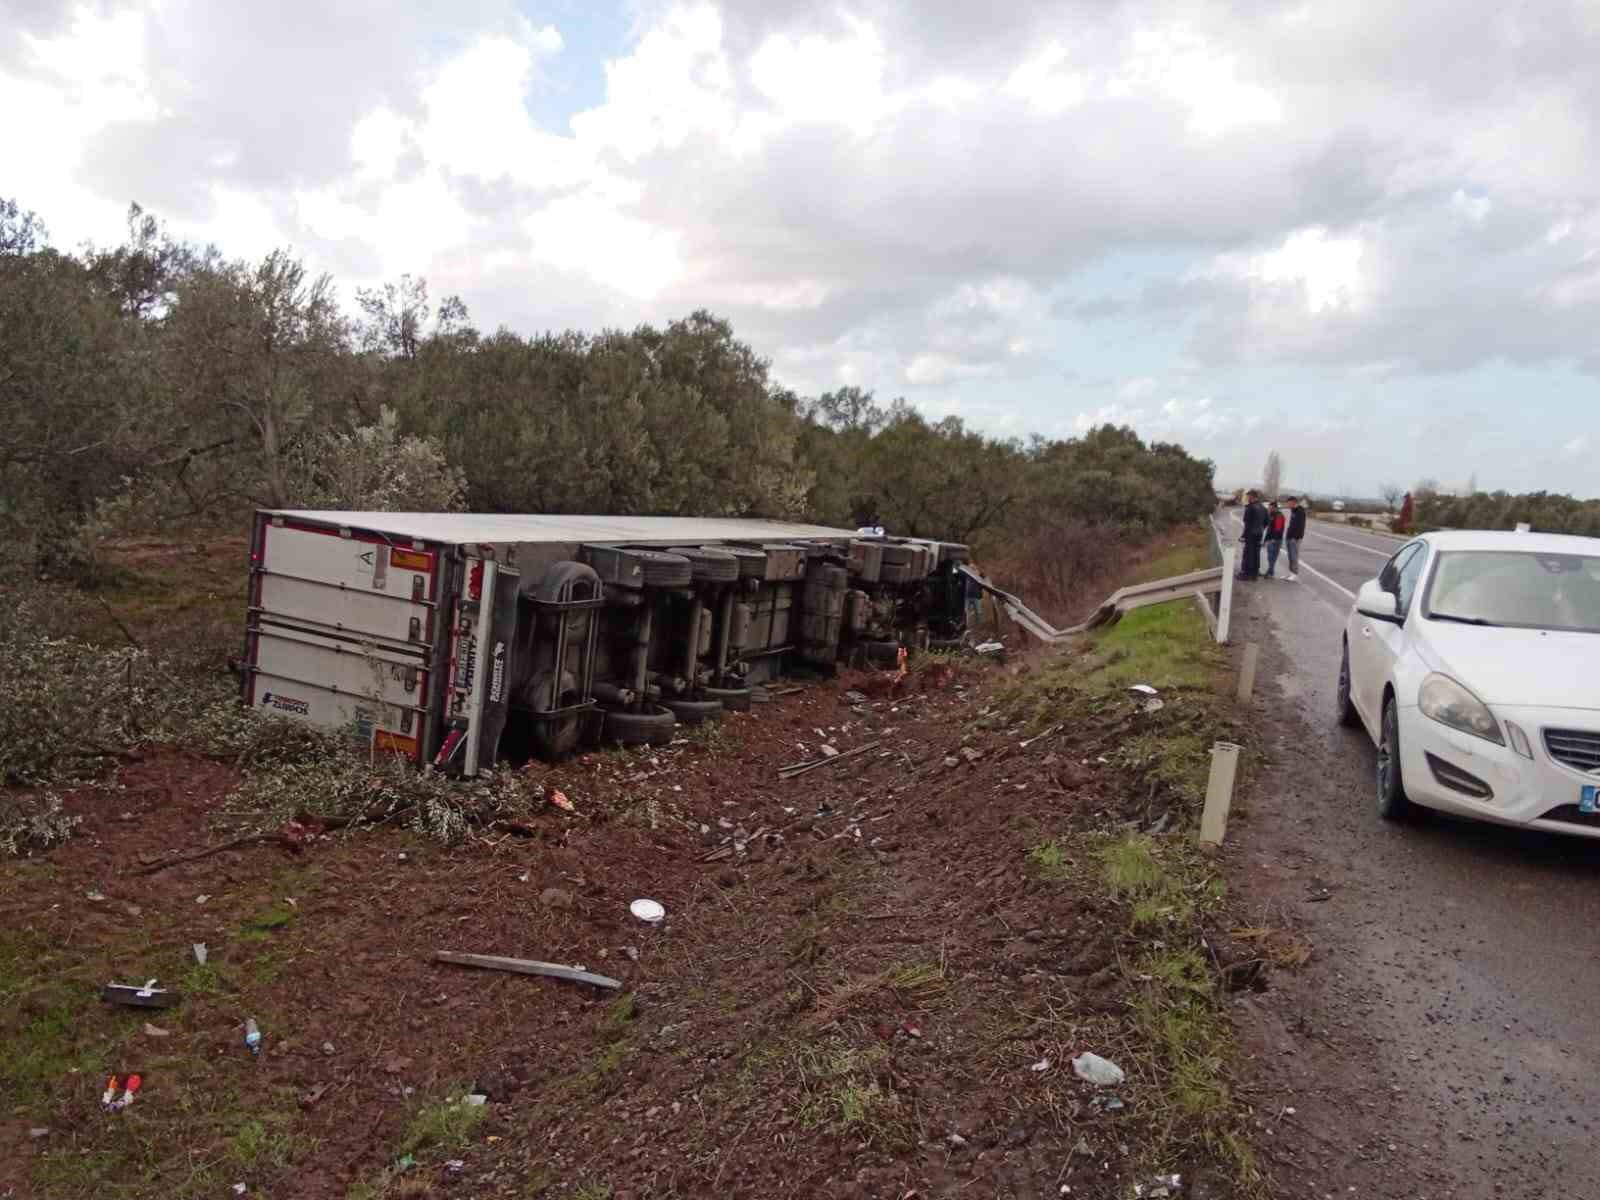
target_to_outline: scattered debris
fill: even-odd
[[[972,747],[963,747],[961,750],[961,755],[969,764],[974,763],[982,759],[984,755],[982,751]]]
[[[1139,706],[1141,711],[1147,714],[1152,714],[1159,711],[1165,707],[1165,702],[1160,699],[1150,699]]]
[[[1126,1077],[1124,1071],[1116,1064],[1091,1052],[1084,1052],[1071,1061],[1075,1073],[1078,1077],[1098,1086],[1112,1086],[1122,1083]]]
[[[1002,653],[1005,648],[1003,643],[996,641],[991,641],[977,644],[974,648],[976,653],[986,655]]]
[[[1052,1065],[1051,1061],[1047,1056],[1032,1064],[1030,1070],[1036,1073],[1043,1073],[1048,1071]],[[1076,1068],[1076,1061],[1074,1064]]]
[[[604,988],[620,990],[623,985],[618,980],[564,965],[502,956],[472,954],[440,950],[435,952],[434,958],[436,962],[523,974],[545,976],[576,982],[581,982]]]
[[[241,1181],[232,1185],[232,1190],[235,1195],[245,1195],[247,1191],[247,1185]]]
[[[178,994],[163,988],[155,988],[156,978],[151,978],[143,986],[111,983],[104,986],[101,991],[102,998],[108,1001],[136,1007],[165,1008],[176,1004],[180,998]]]
[[[1131,686],[1129,690],[1150,697],[1154,697],[1159,695],[1159,691],[1151,685],[1144,683],[1140,683]]]
[[[796,685],[777,688],[773,688],[769,687],[765,689],[768,696],[773,697],[779,697],[794,694],[805,690],[804,686]]]
[[[576,814],[576,808],[561,790],[552,790],[548,800],[550,804],[567,813]]]
[[[1034,743],[1059,731],[1062,727],[1059,723],[1048,728],[1034,737],[1020,742],[1019,748],[1025,749]]]
[[[664,919],[665,913],[664,906],[657,901],[647,898],[639,898],[631,903],[629,911],[636,918],[648,924],[658,924]]]
[[[1135,1184],[1134,1193],[1136,1200],[1160,1200],[1178,1195],[1182,1187],[1182,1178],[1180,1174],[1159,1175],[1148,1181]]]
[[[869,698],[863,693],[854,689],[848,690],[844,693],[845,698],[853,705],[863,704],[867,702]]]
[[[968,1140],[959,1133],[952,1133],[946,1137],[947,1143],[954,1148],[959,1149],[965,1148],[968,1144]]]
[[[207,964],[208,950],[206,943],[194,943],[192,949],[196,961],[199,965],[203,965]]]
[[[39,1140],[48,1136],[52,1131],[47,1127],[32,1127],[29,1131],[30,1140]]]
[[[321,1045],[320,1049],[324,1056],[331,1057],[336,1054],[337,1050],[335,1044],[330,1041],[324,1041]]]
[[[101,902],[107,899],[105,895],[97,890],[92,890],[86,893],[86,899],[91,902]]]
[[[245,1045],[252,1055],[258,1055],[260,1050],[262,1035],[255,1018],[251,1017],[245,1021],[245,1036],[244,1041]]]
[[[170,1036],[171,1031],[160,1027],[150,1023],[145,1023],[142,1028],[145,1035],[157,1038],[165,1038]]]
[[[844,761],[875,749],[881,746],[881,739],[876,739],[847,751],[839,752],[827,757],[824,747],[824,757],[783,767],[778,772],[780,778],[789,779],[821,767]]]
[[[487,1095],[480,1093],[472,1093],[463,1097],[463,1102],[464,1106],[469,1108],[478,1107],[483,1107],[487,1102]]]
[[[203,905],[207,903],[211,897],[210,894],[198,894],[195,899],[195,903],[198,905]]]
[[[444,1165],[447,1171],[453,1174],[458,1174],[464,1171],[466,1165],[464,1160],[460,1159],[452,1159],[446,1161]]]
[[[839,752],[836,748],[831,745],[825,743],[819,747],[820,753],[827,758],[832,758],[837,756]]]
[[[109,1079],[101,1100],[102,1108],[108,1112],[119,1112],[132,1104],[142,1084],[142,1077],[137,1074],[131,1074],[121,1083],[122,1093],[118,1096],[119,1081],[117,1076],[113,1075]]]
[[[574,905],[574,897],[570,892],[564,889],[553,887],[547,887],[540,893],[540,902],[548,907],[564,910],[570,910]]]

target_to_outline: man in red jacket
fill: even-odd
[[[1273,500],[1269,503],[1265,533],[1265,545],[1267,553],[1267,563],[1266,578],[1275,578],[1275,566],[1281,550],[1287,522],[1285,514],[1281,512],[1277,501]]]

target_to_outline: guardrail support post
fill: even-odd
[[[1222,587],[1219,594],[1217,623],[1215,635],[1215,639],[1218,644],[1226,644],[1229,639],[1232,600],[1235,580],[1237,547],[1230,544],[1222,550]]]
[[[1201,821],[1199,839],[1202,844],[1220,845],[1224,840],[1234,784],[1240,747],[1234,743],[1218,742],[1213,746],[1208,786]]]
[[[1240,703],[1248,703],[1252,696],[1257,672],[1260,649],[1259,644],[1251,642],[1244,647],[1243,660],[1237,690],[1237,698]]]

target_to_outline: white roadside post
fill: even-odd
[[[1234,784],[1240,747],[1234,743],[1220,742],[1214,744],[1207,791],[1201,821],[1199,839],[1202,844],[1220,845],[1224,840]]]
[[[1230,545],[1222,550],[1222,574],[1215,639],[1218,644],[1226,644],[1229,639],[1232,597],[1233,593],[1237,547]]]

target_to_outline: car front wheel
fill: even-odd
[[[1378,813],[1384,820],[1396,822],[1406,819],[1412,813],[1412,805],[1405,793],[1401,768],[1398,711],[1394,699],[1390,697],[1385,700],[1382,722],[1382,734],[1377,754],[1376,774]]]
[[[1343,645],[1338,681],[1336,705],[1338,723],[1345,727],[1355,727],[1359,722],[1359,717],[1352,699],[1352,685],[1350,660],[1348,642]]]

